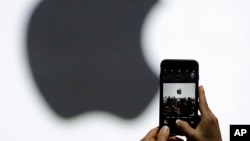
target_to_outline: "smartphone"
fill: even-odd
[[[187,121],[191,127],[195,128],[199,122],[198,109],[198,92],[199,70],[199,63],[195,60],[171,59],[164,59],[160,65],[161,69],[160,74],[160,109],[160,123],[159,121],[160,127],[167,125],[170,129],[170,136],[179,135],[184,135],[176,128],[176,120],[179,119]]]

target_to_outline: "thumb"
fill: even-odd
[[[176,125],[179,130],[185,135],[188,137],[189,137],[193,134],[194,130],[186,121],[181,120],[177,119],[176,121]]]

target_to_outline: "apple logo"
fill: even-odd
[[[141,49],[140,38],[142,24],[146,15],[150,8],[157,1],[151,0],[143,0],[118,1],[110,0],[106,1],[88,0],[76,0],[72,1],[64,0],[59,1],[53,0],[48,1],[42,1],[35,10],[30,20],[27,35],[27,50],[30,67],[37,86],[50,107],[60,116],[65,118],[69,118],[91,111],[106,111],[127,119],[135,118],[142,112],[154,96],[158,88],[158,78],[151,70],[144,59]]]
[[[178,90],[177,88],[177,93],[178,95],[182,94],[182,89],[180,87]]]

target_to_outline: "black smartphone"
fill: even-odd
[[[161,128],[163,125],[167,125],[170,129],[170,136],[177,135],[184,135],[176,128],[176,120],[179,119],[187,121],[191,127],[195,128],[199,122],[198,109],[198,92],[199,70],[199,63],[195,60],[171,59],[166,59],[161,61],[160,82],[160,121],[159,123]]]

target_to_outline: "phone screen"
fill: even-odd
[[[189,126],[195,127],[197,124],[198,109],[197,104],[198,106],[197,99],[198,75],[198,65],[196,61],[190,60],[166,60],[162,63],[161,67],[160,86],[161,84],[160,93],[160,126],[167,125],[170,127],[171,134],[176,135],[181,134],[176,127],[176,120],[179,119],[187,121],[191,125]]]
[[[164,83],[163,86],[163,103],[164,107],[163,111],[163,115],[168,116],[167,118],[175,117],[180,118],[189,118],[195,115],[195,83]]]

